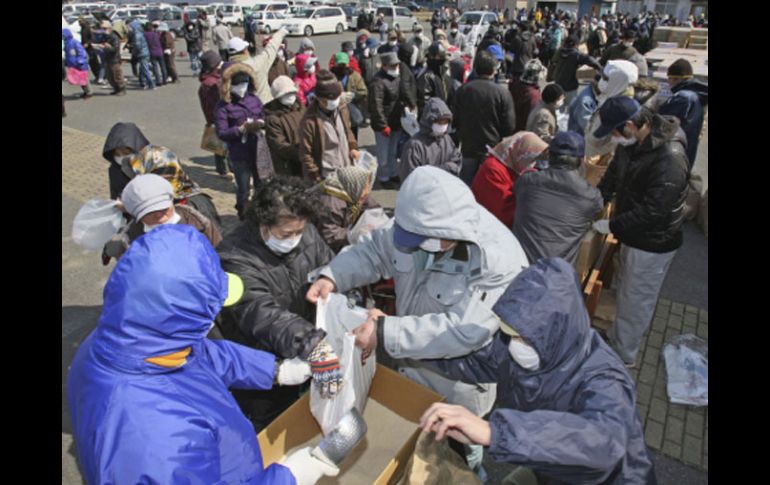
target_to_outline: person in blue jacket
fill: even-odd
[[[274,355],[223,340],[212,340],[205,338],[223,304],[236,303],[243,291],[242,281],[222,271],[218,255],[207,239],[198,230],[186,225],[163,225],[138,238],[115,267],[105,286],[103,310],[98,325],[78,349],[68,376],[67,393],[79,463],[87,483],[228,484],[233,483],[295,485],[311,485],[324,475],[334,476],[339,470],[311,457],[309,446],[289,456],[283,465],[276,463],[264,468],[255,430],[242,414],[228,389],[270,389],[275,381],[286,386],[301,383],[311,375],[308,363],[289,359],[278,364]]]
[[[635,387],[621,360],[591,327],[577,276],[571,265],[560,258],[543,258],[520,273],[492,308],[501,320],[500,327],[492,342],[478,351],[463,358],[433,361],[432,365],[448,376],[470,383],[497,382],[498,406],[486,421],[461,407],[437,402],[422,415],[420,426],[427,431],[435,431],[437,440],[448,436],[461,442],[486,445],[493,460],[525,466],[514,472],[513,484],[525,473],[535,475],[539,484],[589,483],[596,484],[656,484],[654,468],[644,441],[643,429],[635,404]]]
[[[152,76],[150,60],[151,56],[149,46],[146,39],[143,26],[138,20],[134,20],[129,25],[130,29],[129,34],[129,42],[132,52],[132,56],[135,56],[138,61],[139,67],[139,78],[140,86],[145,89],[157,89]]]
[[[62,40],[64,41],[65,57],[65,65],[69,68],[73,68],[79,71],[85,71],[86,75],[84,76],[86,84],[81,87],[83,91],[82,99],[87,99],[92,97],[88,75],[89,66],[88,61],[89,57],[81,42],[75,39],[71,31],[67,28],[62,28]]]

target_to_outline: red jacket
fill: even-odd
[[[515,133],[526,130],[527,121],[530,113],[538,104],[541,100],[541,92],[537,86],[526,84],[515,78],[509,85],[509,90],[514,101],[514,105],[516,122]]]
[[[356,58],[352,56],[349,57],[349,62],[348,67],[357,72],[357,73],[362,75],[362,72]],[[334,57],[333,55],[330,59],[329,64],[329,70],[331,70],[335,65]]]
[[[220,86],[221,74],[218,69],[213,72],[205,73],[200,74],[199,78],[200,82],[198,93],[201,106],[207,125],[212,125],[215,123],[214,116],[215,107],[220,98]]]
[[[485,160],[479,169],[473,181],[471,189],[478,203],[484,207],[510,229],[512,229],[515,215],[516,201],[514,190],[514,184],[520,175],[494,157],[490,155]]]

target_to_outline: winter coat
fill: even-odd
[[[453,80],[450,75],[448,66],[442,66],[439,74],[428,68],[418,77],[416,86],[417,92],[417,103],[420,114],[422,113],[425,103],[431,98],[435,97],[440,99],[450,106],[453,104],[455,91]]]
[[[508,228],[513,226],[516,208],[516,198],[514,190],[515,185],[520,175],[495,157],[490,155],[481,165],[472,182],[471,189],[477,202],[484,207]]]
[[[514,57],[512,67],[512,72],[515,74],[519,74],[524,72],[526,63],[530,60],[536,58],[539,53],[534,35],[528,31],[527,32],[523,32],[516,37],[513,43],[513,49]]]
[[[276,57],[268,72],[268,76],[267,80],[269,85],[272,85],[273,81],[278,77],[282,75],[289,77],[289,68],[286,62]]]
[[[586,127],[592,115],[598,108],[598,100],[595,92],[593,86],[589,85],[578,93],[577,97],[573,100],[568,109],[568,130],[584,135]]]
[[[360,75],[362,73],[358,61],[355,56],[349,56],[349,60],[348,67]],[[331,71],[335,64],[335,60],[333,55],[329,61],[329,70]]]
[[[87,483],[182,483],[193,477],[201,483],[263,483],[288,485],[296,482],[288,468],[275,464],[264,469],[258,442],[251,424],[243,415],[228,389],[269,389],[273,384],[276,356],[221,340],[204,338],[227,295],[227,277],[220,267],[219,258],[205,237],[192,227],[184,225],[165,225],[136,240],[111,273],[104,291],[104,305],[98,325],[80,346],[69,371],[67,382],[67,395],[79,464]],[[148,358],[177,355],[188,348],[190,354],[178,360],[179,364],[159,364],[148,362]]]
[[[516,114],[514,110],[513,100],[509,91],[502,86],[489,79],[477,79],[463,85],[455,94],[454,111],[454,125],[461,141],[461,150],[464,157],[482,160],[486,157],[487,150],[486,145],[494,146],[502,139],[513,134],[516,126]]]
[[[537,107],[530,113],[526,126],[526,131],[530,131],[538,135],[545,143],[550,143],[557,130],[557,124],[556,115],[553,108],[541,100]]]
[[[306,301],[305,296],[309,287],[308,276],[310,271],[329,262],[334,255],[311,223],[306,224],[299,246],[286,255],[276,254],[265,245],[258,226],[248,219],[227,235],[217,249],[224,270],[237,275],[243,280],[245,291],[238,304],[222,309],[218,324],[225,338],[252,347],[270,352],[283,359],[298,357],[307,360],[309,354],[325,335],[324,331],[315,329],[315,306]]]
[[[103,158],[109,162],[109,171],[108,171],[110,191],[110,198],[115,199],[119,198],[123,190],[133,177],[133,173],[126,173],[123,168],[114,161],[114,149],[121,147],[129,147],[134,153],[138,153],[150,143],[139,129],[132,123],[118,123],[111,131],[105,141],[103,149]]]
[[[438,98],[430,98],[425,105],[420,118],[420,131],[404,144],[398,167],[399,171],[399,176],[402,181],[416,168],[423,165],[429,165],[440,168],[454,175],[459,175],[462,163],[462,155],[455,145],[449,133],[436,137],[432,132],[432,125],[440,118],[448,116],[451,118],[452,114],[446,103]]]
[[[146,59],[150,57],[150,50],[146,39],[144,30],[141,23],[136,20],[130,23],[130,26],[132,30],[129,36],[129,41],[132,47],[132,55],[139,59]]]
[[[215,122],[215,112],[216,106],[220,99],[220,85],[222,77],[221,72],[216,68],[213,72],[201,73],[199,76],[200,84],[198,92],[199,99],[201,106],[207,125],[213,125]]]
[[[639,52],[633,47],[627,47],[621,42],[613,45],[607,48],[601,58],[600,63],[605,66],[608,60],[631,60],[631,57]]]
[[[447,40],[449,44],[458,48],[461,52],[465,52],[467,43],[466,36],[458,30],[458,34],[451,34],[451,31],[447,36]]]
[[[213,50],[217,47],[213,45],[213,27],[211,19],[205,19],[198,18],[196,21],[200,31],[202,43],[202,47],[208,50]]]
[[[227,45],[230,39],[232,39],[233,35],[229,27],[223,23],[219,23],[213,28],[212,33],[212,41],[218,50],[227,50]]]
[[[313,57],[306,54],[298,54],[295,59],[295,63],[297,74],[293,80],[298,88],[298,96],[303,106],[308,106],[309,101],[312,101],[312,97],[308,98],[311,93],[313,93],[316,86],[316,73],[308,74],[305,70],[305,66],[308,58]]]
[[[369,109],[371,120],[371,127],[374,132],[381,132],[387,125],[393,130],[401,129],[400,118],[403,112],[403,106],[400,100],[400,91],[401,87],[400,78],[394,78],[380,70],[375,76],[369,88],[370,93],[369,98]]]
[[[173,52],[175,49],[175,36],[169,31],[165,31],[160,33],[161,45],[164,50],[170,50]]]
[[[187,50],[189,52],[201,52],[202,48],[201,30],[199,24],[195,22],[188,22],[184,27],[184,38],[186,42]]]
[[[368,89],[369,88],[374,79],[376,75],[380,70],[381,66],[381,62],[379,57],[376,53],[372,52],[370,57],[366,58],[362,58],[359,64],[362,72],[362,76]],[[373,50],[372,48],[369,49]]]
[[[603,202],[600,191],[587,182],[577,169],[569,169],[565,167],[552,166],[545,170],[523,174],[516,184],[516,216],[513,222],[513,233],[522,246],[531,263],[545,257],[559,257],[575,265],[582,240],[603,208]]]
[[[498,328],[498,319],[491,311],[491,307],[515,276],[528,265],[525,255],[510,231],[475,201],[471,192],[462,180],[436,167],[424,166],[416,169],[404,182],[397,195],[395,221],[406,230],[430,237],[462,241],[455,250],[429,258],[429,253],[422,250],[406,253],[395,247],[392,223],[371,231],[371,238],[350,247],[338,255],[321,271],[322,275],[331,278],[341,292],[378,281],[382,278],[394,278],[397,315],[384,317],[384,323],[378,326],[378,339],[404,375],[443,394],[450,403],[462,404],[481,416],[490,409],[494,400],[493,387],[478,387],[443,378],[415,359],[441,359],[465,355],[487,344]]]
[[[257,81],[255,73],[246,66],[240,63],[234,63],[223,72],[220,93],[221,98],[215,108],[215,124],[218,137],[228,144],[229,156],[232,161],[243,161],[256,165],[257,137],[256,133],[246,133],[246,142],[242,141],[244,134],[240,132],[239,127],[249,118],[256,120],[264,118],[262,101],[254,94]],[[243,98],[238,98],[231,93],[232,77],[238,72],[247,72],[251,78],[247,92]]]
[[[360,109],[362,109],[362,103],[367,99],[368,91],[367,87],[362,77],[358,72],[352,71],[340,81],[342,83],[344,91],[354,93],[353,103]]]
[[[557,51],[549,67],[547,81],[552,81],[559,85],[566,92],[575,91],[578,87],[578,82],[576,74],[578,68],[584,65],[588,65],[601,72],[603,68],[596,60],[589,56],[581,53],[574,47],[565,47]]]
[[[264,106],[266,125],[266,139],[269,146],[274,168],[277,174],[297,176],[301,176],[302,168],[299,156],[300,124],[306,110],[298,100],[290,107],[282,104],[279,99],[275,99]]]
[[[253,70],[256,75],[256,94],[262,103],[268,103],[273,100],[268,79],[269,74],[277,56],[279,48],[283,42],[286,35],[286,31],[281,29],[271,35],[271,39],[258,54],[251,56],[241,62],[249,66]]]
[[[590,34],[587,43],[589,54],[595,57],[599,56],[606,45],[608,37],[606,30],[602,28],[597,28]]]
[[[542,99],[541,91],[537,85],[532,85],[521,82],[517,76],[509,84],[509,90],[514,102],[516,124],[514,133],[526,130],[527,122],[530,114],[538,105]]]
[[[686,80],[672,88],[672,96],[659,108],[658,113],[662,115],[669,115],[677,117],[687,138],[687,152],[690,168],[694,163],[696,158],[700,135],[704,120],[704,109],[708,101],[708,85],[696,80]]]
[[[80,71],[87,71],[89,68],[88,59],[88,55],[82,44],[75,39],[69,29],[63,28],[62,31],[62,35],[65,45],[65,65],[76,69]]]
[[[105,42],[107,45],[104,49],[104,61],[107,66],[111,66],[121,63],[121,41],[119,36],[114,31],[106,38]]]
[[[621,243],[646,252],[665,253],[679,249],[683,240],[682,226],[684,219],[684,207],[688,189],[689,172],[686,151],[686,136],[679,125],[679,121],[676,117],[654,115],[651,132],[641,145],[637,144],[628,147],[618,146],[613,159],[598,186],[606,203],[616,197],[615,209],[610,222],[610,230]]]
[[[417,94],[417,82],[416,77],[407,63],[402,60],[400,63],[399,90],[399,100],[402,107],[408,107],[411,109],[416,109],[418,105]],[[403,116],[403,108],[399,115],[399,121],[402,114]]]
[[[498,386],[498,406],[489,417],[492,440],[488,453],[495,461],[521,465],[534,471],[541,485],[588,483],[607,485],[635,484],[654,485],[656,481],[653,464],[645,443],[643,428],[636,406],[636,390],[632,379],[616,354],[591,327],[575,271],[565,260],[549,258],[539,261],[520,273],[493,307],[494,312],[536,350],[540,359],[539,371],[526,370],[513,360],[508,349],[509,337],[499,331],[491,344],[465,358],[433,361],[432,366],[448,376],[470,383],[496,382]]]
[[[156,58],[163,58],[163,47],[161,41],[161,36],[160,32],[154,31],[145,31],[145,36],[150,52],[151,57]]]
[[[305,113],[300,123],[299,130],[299,157],[302,168],[303,177],[311,181],[317,181],[321,179],[322,160],[325,147],[325,139],[323,122],[320,116],[320,108],[318,103],[315,99]],[[337,111],[336,116],[341,116],[348,144],[348,150],[354,150],[358,148],[355,136],[352,131],[349,113],[347,105],[341,104]]]
[[[318,220],[315,225],[324,240],[333,252],[337,253],[344,247],[350,244],[348,237],[350,228],[355,225],[355,222],[351,223],[351,204],[336,197],[324,193],[320,196],[322,208],[318,212]],[[367,210],[382,207],[370,194],[361,205],[361,213]]]

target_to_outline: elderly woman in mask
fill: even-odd
[[[307,302],[304,297],[309,287],[308,275],[313,269],[327,264],[334,255],[311,222],[320,203],[316,194],[308,190],[309,184],[296,177],[277,176],[259,187],[248,207],[245,220],[222,240],[217,249],[223,269],[240,277],[244,284],[244,295],[237,304],[222,311],[218,320],[219,329],[225,338],[247,346],[272,353],[284,359],[298,358],[310,362],[315,384],[324,396],[334,395],[342,384],[337,356],[324,340],[325,333],[315,328],[315,306]],[[258,432],[301,396],[302,386],[276,386],[268,391],[233,391],[234,395],[244,413],[252,422]]]
[[[504,139],[489,152],[487,159],[483,162],[473,181],[471,188],[477,202],[499,219],[509,229],[513,227],[516,206],[515,187],[516,180],[526,171],[533,170],[536,162],[546,157],[548,144],[534,133],[527,131],[523,131]]]

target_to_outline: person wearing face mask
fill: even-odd
[[[361,69],[362,76],[367,87],[369,88],[376,74],[379,70],[381,66],[381,62],[378,54],[379,42],[374,38],[368,38],[365,42],[360,52],[359,61],[359,65]]]
[[[423,430],[435,432],[437,439],[450,438],[487,447],[493,460],[520,466],[501,482],[509,484],[540,483],[589,483],[607,485],[638,484],[652,485],[657,483],[653,463],[644,439],[644,431],[636,406],[635,383],[613,351],[592,328],[575,272],[569,263],[559,258],[544,258],[520,273],[494,305],[493,310],[500,319],[500,330],[487,346],[461,359],[434,359],[429,365],[448,377],[468,383],[497,383],[498,405],[485,421],[464,407],[445,403],[435,403],[421,416],[420,425]]]
[[[558,84],[552,83],[543,88],[541,101],[535,109],[531,112],[527,121],[526,130],[536,134],[547,143],[551,141],[558,128],[557,123],[556,112],[562,108],[565,98],[563,89]]]
[[[615,200],[615,207],[611,219],[597,221],[593,227],[600,232],[613,234],[621,243],[620,256],[621,262],[614,285],[617,292],[617,316],[608,334],[610,343],[627,366],[635,366],[643,334],[649,327],[663,282],[677,249],[682,245],[685,200],[688,192],[689,172],[686,150],[687,140],[677,117],[655,114],[632,99],[620,96],[608,100],[599,110],[601,125],[595,134],[596,138],[611,135],[619,142],[613,160],[598,185],[605,203]]]
[[[255,94],[257,83],[256,73],[245,64],[236,62],[228,66],[222,74],[221,97],[215,108],[215,124],[218,137],[228,144],[228,149],[237,188],[235,207],[241,220],[243,220],[249,196],[250,180],[254,180],[254,186],[258,185],[259,181],[256,164],[257,144],[257,131],[264,126],[263,104]]]
[[[401,159],[398,165],[400,180],[405,180],[418,166],[429,165],[440,168],[456,176],[461,172],[462,154],[456,146],[448,132],[452,119],[452,113],[445,102],[439,98],[434,97],[428,99],[423,107],[420,122],[420,131],[406,142],[403,149]]]
[[[336,64],[336,57],[339,53],[343,53],[348,55],[348,61],[347,66],[354,71],[361,75],[361,69],[359,65],[358,60],[356,56],[356,49],[354,43],[350,41],[346,41],[341,44],[340,52],[336,53],[332,55],[329,61],[329,70],[334,72],[334,68]]]
[[[465,53],[467,47],[466,36],[459,31],[459,24],[454,20],[451,24],[449,34],[447,37],[449,44],[458,48],[461,53]]]
[[[577,72],[578,68],[585,65],[592,67],[598,72],[602,71],[603,67],[593,58],[578,51],[577,47],[578,43],[578,36],[572,35],[567,38],[564,43],[564,47],[560,48],[554,56],[548,70],[547,81],[557,83],[565,92],[565,104],[568,106],[576,96],[578,87]]]
[[[449,66],[447,62],[447,52],[442,43],[435,42],[428,47],[427,56],[427,68],[417,79],[417,103],[419,112],[422,113],[426,102],[431,98],[435,97],[440,99],[448,105],[452,105],[454,100],[454,84],[449,71]]]
[[[346,103],[342,102],[343,88],[335,75],[327,70],[320,70],[315,91],[315,97],[309,106],[300,124],[299,131],[299,154],[304,179],[313,182],[319,182],[338,168],[351,165],[360,157],[356,139],[352,131],[349,111]]]
[[[287,76],[278,76],[271,86],[273,100],[264,106],[266,126],[266,139],[269,146],[275,172],[281,175],[301,176],[302,168],[299,153],[300,134],[299,127],[306,110],[299,101],[297,88],[293,81]]]
[[[586,122],[584,130],[586,145],[586,157],[593,158],[597,156],[611,157],[617,146],[611,135],[600,138],[596,138],[594,134],[601,124],[599,109],[607,100],[620,95],[630,98],[635,98],[635,90],[634,85],[638,80],[638,69],[632,62],[621,60],[608,61],[604,69],[601,77],[596,86],[599,93],[596,99],[598,104]]]
[[[206,126],[213,126],[215,122],[215,111],[216,105],[220,99],[220,87],[222,75],[221,70],[223,62],[218,53],[214,51],[207,51],[200,56],[201,68],[201,72],[199,78],[200,83],[198,94],[200,103],[206,122]],[[222,177],[229,178],[230,174],[226,161],[226,156],[214,154],[216,171]]]
[[[398,53],[399,44],[398,39],[398,35],[394,30],[390,30],[387,35],[387,40],[381,43],[381,44],[378,48],[377,53],[381,55],[390,52]]]
[[[544,76],[545,68],[536,57],[527,62],[523,71],[519,77],[515,76],[509,83],[509,91],[514,102],[516,124],[514,133],[526,130],[527,121],[530,114],[538,105],[542,99],[539,84]]]
[[[601,58],[608,41],[608,35],[605,21],[601,20],[596,23],[596,27],[589,36],[587,43],[589,54],[590,55],[596,58]]]
[[[138,175],[126,186],[121,195],[121,200],[126,212],[133,218],[132,222],[126,226],[104,246],[103,255],[118,259],[124,254],[134,240],[146,233],[164,224],[186,224],[194,227],[205,236],[215,248],[222,239],[220,230],[207,218],[189,205],[174,204],[174,191],[170,183],[162,177],[154,174]]]
[[[413,47],[412,61],[410,64],[418,68],[422,66],[425,61],[425,54],[431,43],[430,39],[424,35],[422,25],[418,24],[415,28],[413,36],[406,42]]]
[[[634,43],[637,37],[637,30],[629,28],[623,32],[621,42],[611,46],[606,49],[601,58],[600,63],[604,65],[611,60],[631,60],[638,52],[633,46]]]
[[[352,246],[339,254],[320,270],[321,277],[308,289],[307,298],[312,303],[334,291],[342,292],[379,281],[384,275],[394,277],[397,314],[389,316],[376,309],[370,310],[367,322],[355,330],[357,345],[363,349],[366,357],[376,348],[378,361],[398,370],[405,376],[446,396],[448,402],[466,406],[480,417],[491,409],[495,400],[495,386],[474,386],[444,378],[427,367],[423,360],[451,358],[465,355],[486,345],[498,329],[498,319],[491,311],[492,306],[515,276],[528,265],[525,255],[512,233],[487,211],[476,203],[470,190],[460,179],[437,167],[423,166],[415,169],[404,182],[396,197],[395,221],[372,231],[369,239]],[[471,469],[480,470],[483,452],[480,446],[468,452]]]
[[[358,128],[365,125],[365,120],[368,116],[368,90],[364,81],[360,74],[354,70],[350,64],[354,59],[344,52],[338,52],[333,57],[334,61],[334,66],[330,69],[342,85],[344,91],[343,95],[350,114],[352,131],[356,139],[358,139]]]
[[[394,188],[396,184],[397,168],[396,164],[398,143],[400,137],[401,125],[400,119],[403,113],[403,104],[401,100],[402,85],[400,81],[401,64],[396,54],[391,52],[380,55],[382,66],[369,87],[369,110],[371,118],[371,126],[375,134],[375,139],[377,147],[378,171],[377,177],[380,184],[387,188]]]
[[[317,58],[306,54],[298,54],[295,59],[296,74],[294,78],[294,82],[298,87],[298,96],[303,106],[309,106],[313,99],[315,89],[317,80],[316,81]]]
[[[217,249],[223,270],[237,275],[243,280],[245,292],[238,304],[223,310],[217,322],[217,326],[225,338],[240,344],[275,354],[278,358],[317,362],[326,361],[331,370],[326,374],[319,370],[314,375],[314,383],[320,387],[324,396],[333,395],[342,384],[338,366],[334,367],[335,356],[324,340],[325,332],[315,328],[315,307],[304,300],[309,273],[312,269],[328,263],[334,254],[323,240],[313,224],[320,201],[307,182],[295,177],[277,176],[259,187],[249,205],[246,219],[224,238]],[[235,391],[234,395],[243,412],[251,420],[257,433],[301,396],[305,386],[275,386],[269,391]]]
[[[229,26],[225,24],[221,13],[217,13],[216,20],[216,24],[212,30],[212,42],[218,50],[221,57],[226,61],[229,59],[228,42],[234,37]]]

